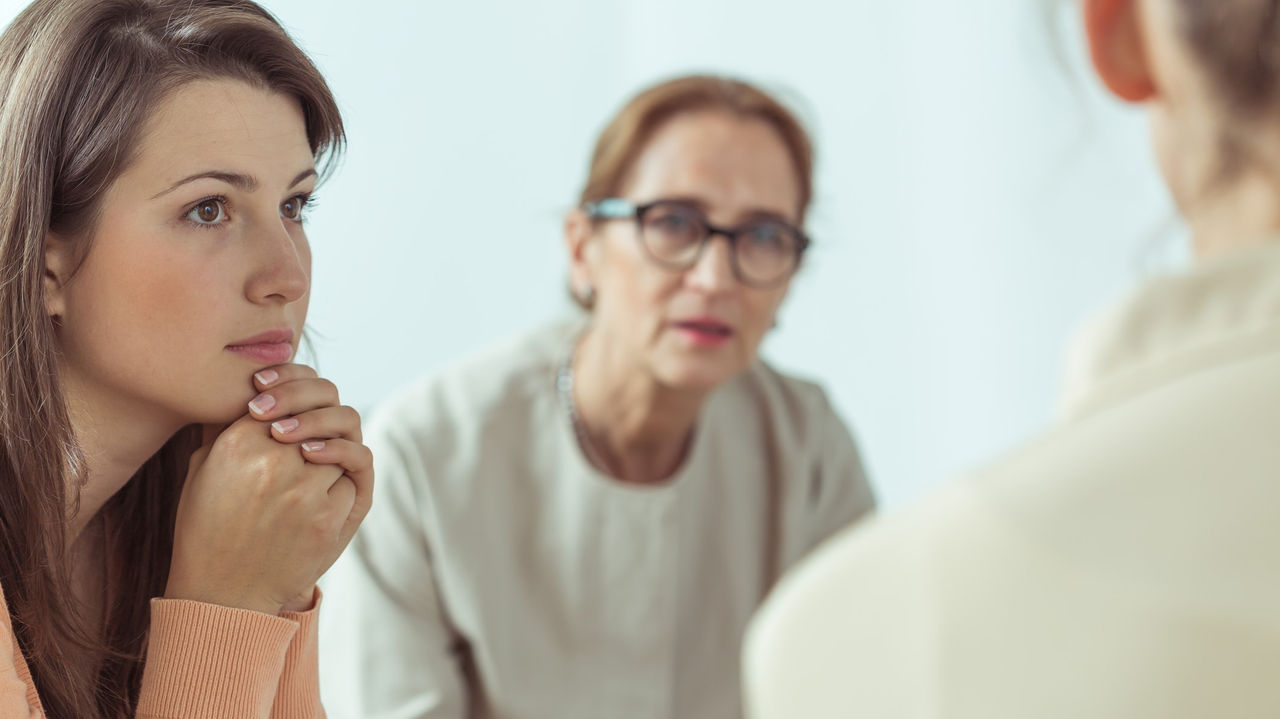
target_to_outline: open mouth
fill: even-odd
[[[732,337],[734,333],[733,329],[728,325],[718,321],[709,319],[696,319],[672,323],[675,328],[690,341],[700,345],[716,345],[724,343]]]
[[[676,324],[677,327],[696,332],[715,336],[728,337],[732,335],[732,329],[724,324],[696,321],[689,322],[680,322]]]

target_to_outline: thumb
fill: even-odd
[[[187,477],[189,478],[197,474],[207,458],[214,443],[218,437],[225,429],[226,425],[210,424],[203,424],[202,429],[202,438],[200,447],[194,451],[189,460]]]
[[[228,425],[222,424],[201,424],[202,433],[201,449],[209,449],[221,433],[226,430]]]
[[[211,447],[203,445],[194,452],[189,459],[187,477],[188,480],[196,475],[200,470],[208,456]]]

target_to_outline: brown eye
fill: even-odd
[[[225,207],[223,201],[219,199],[208,199],[196,204],[187,214],[187,218],[198,224],[215,224],[226,219]]]
[[[309,203],[309,197],[300,195],[291,198],[281,205],[281,215],[286,219],[294,221],[301,221],[305,215],[304,210]]]
[[[705,225],[698,215],[680,208],[654,207],[645,217],[643,223],[643,231],[665,238],[668,243],[687,244],[695,244],[701,241]]]

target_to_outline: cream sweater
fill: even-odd
[[[375,506],[349,551],[324,581],[332,617],[322,625],[325,702],[335,717],[388,718],[616,719],[731,718],[740,716],[738,668],[741,636],[749,618],[781,572],[826,537],[872,508],[872,499],[854,443],[819,388],[757,365],[713,394],[705,404],[687,462],[667,485],[652,487],[627,486],[598,473],[584,458],[556,392],[556,369],[569,353],[580,327],[569,322],[503,344],[401,392],[375,415],[367,430],[378,476]]]
[[[873,717],[877,719],[1238,719],[1280,716],[1280,245],[1271,243],[1150,284],[1099,324],[1077,351],[1062,426],[973,478],[952,486],[912,510],[885,517],[835,541],[785,581],[753,626],[746,659],[749,703],[758,719]]]

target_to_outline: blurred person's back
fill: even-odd
[[[781,586],[754,626],[746,658],[748,704],[756,717],[1141,718],[1280,716],[1280,440],[1280,183],[1277,177],[1280,47],[1273,3],[1206,0],[1085,0],[1094,66],[1115,95],[1149,105],[1161,167],[1196,240],[1196,269],[1149,283],[1092,327],[1075,347],[1064,419],[1054,430],[993,466],[898,515],[874,521],[835,540]]]

